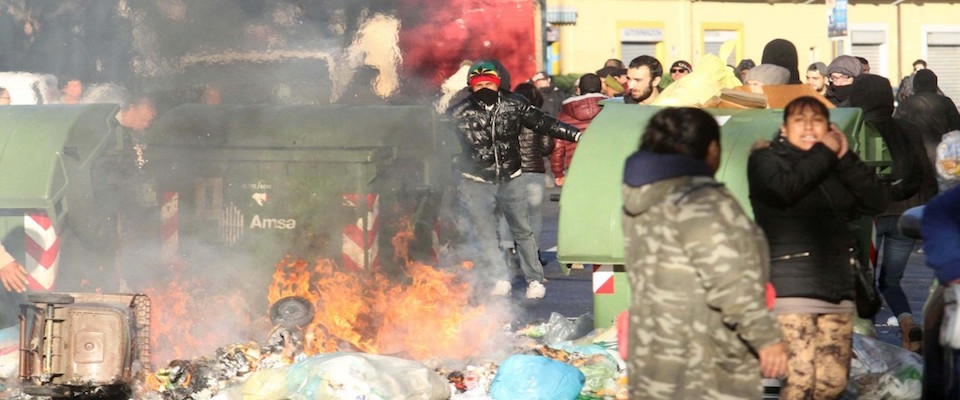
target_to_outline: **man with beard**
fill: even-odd
[[[647,105],[651,104],[659,94],[660,90],[658,86],[660,84],[663,71],[662,65],[656,58],[646,55],[642,55],[635,58],[631,61],[627,70],[628,84],[629,88],[624,97],[625,103]]]
[[[529,222],[524,181],[516,178],[522,174],[519,136],[523,126],[536,133],[570,141],[578,141],[581,133],[574,127],[560,122],[532,105],[520,96],[499,90],[502,81],[500,70],[491,62],[479,61],[470,68],[468,75],[469,96],[452,107],[450,112],[463,152],[458,161],[460,176],[458,191],[463,221],[461,237],[476,266],[485,269],[485,279],[492,284],[491,296],[507,296],[512,288],[510,270],[498,246],[497,225],[499,221],[494,209],[499,209],[506,218],[520,257],[520,265],[527,282],[526,298],[531,299],[543,298],[545,294],[543,269],[538,257],[536,242]]]
[[[862,74],[862,66],[858,59],[852,56],[846,55],[841,55],[832,61],[828,67],[827,72],[830,84],[827,90],[826,98],[833,104],[838,107],[850,107],[849,99],[851,88],[855,78]]]
[[[826,96],[827,90],[827,66],[821,62],[815,62],[809,66],[806,72],[806,84],[812,87],[820,95]]]

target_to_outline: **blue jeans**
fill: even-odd
[[[483,183],[461,178],[458,188],[461,211],[461,221],[459,225],[464,245],[465,256],[475,262],[477,267],[489,270],[489,280],[511,280],[510,270],[500,250],[497,231],[499,222],[495,209],[499,209],[506,218],[513,240],[516,244],[522,270],[528,282],[543,280],[543,268],[538,259],[536,242],[529,222],[526,189],[523,179],[516,179],[500,184]]]
[[[544,201],[546,183],[544,173],[537,173],[524,172],[514,180],[521,180],[526,190],[526,200],[528,208],[528,215],[529,223],[539,250],[541,246],[540,239],[542,231],[543,221],[541,209]],[[508,247],[513,247],[513,240],[509,230],[509,225],[501,221],[499,228],[499,232],[501,239],[501,243],[508,243]]]
[[[894,315],[898,317],[905,313],[910,314],[911,310],[908,300],[900,284],[902,278],[910,256],[914,248],[915,239],[909,238],[901,234],[898,228],[898,216],[884,216],[877,218],[877,235],[876,240],[878,250],[882,249],[882,255],[878,267],[880,272],[879,277],[878,287]]]

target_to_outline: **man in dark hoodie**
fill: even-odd
[[[894,115],[897,118],[911,122],[919,127],[929,162],[936,162],[936,148],[945,133],[955,130],[960,130],[960,115],[955,104],[950,98],[938,93],[938,78],[932,70],[922,69],[914,73],[913,84],[914,95],[908,97],[901,102]]]
[[[796,47],[793,43],[784,39],[775,39],[767,43],[764,48],[762,56],[761,64],[774,64],[787,69],[790,73],[790,78],[787,84],[802,84],[798,70],[798,59]]]
[[[601,93],[601,80],[596,74],[585,74],[579,79],[578,90],[579,95],[565,100],[559,118],[561,122],[567,123],[577,128],[582,132],[586,130],[589,124],[601,110],[599,102],[605,98]],[[557,139],[555,143],[553,150],[550,154],[550,164],[555,177],[555,183],[558,187],[563,185],[566,171],[569,167],[576,148],[577,143]]]
[[[889,152],[892,164],[888,175],[885,170],[881,178],[885,184],[888,196],[891,201],[884,212],[880,213],[876,220],[876,244],[882,255],[879,267],[879,288],[884,298],[898,320],[901,330],[903,347],[915,351],[920,351],[922,328],[914,322],[910,306],[900,282],[916,241],[901,234],[898,228],[899,217],[907,209],[924,204],[936,194],[936,181],[922,144],[920,128],[909,122],[892,118],[894,97],[888,78],[870,74],[857,77],[850,90],[850,106],[863,109],[864,129],[873,130],[881,136]]]
[[[538,258],[536,242],[529,222],[525,187],[522,180],[515,179],[522,174],[519,136],[523,126],[538,134],[546,134],[556,138],[573,141],[579,140],[581,134],[576,128],[560,122],[533,106],[523,97],[500,90],[501,81],[499,69],[491,62],[477,62],[470,69],[468,75],[469,96],[450,108],[449,112],[463,151],[458,161],[461,176],[458,189],[463,218],[462,236],[473,252],[474,262],[488,273],[486,277],[493,285],[492,295],[507,296],[511,290],[510,271],[499,249],[495,208],[499,208],[507,219],[520,259],[520,264],[527,282],[527,298],[536,299],[544,297],[543,270]]]

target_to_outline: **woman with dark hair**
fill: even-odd
[[[760,229],[752,222],[726,188],[712,177],[720,164],[720,130],[714,118],[702,110],[693,108],[666,108],[652,117],[642,137],[640,149],[627,159],[622,187],[626,269],[632,291],[630,303],[628,367],[629,397],[633,399],[692,399],[715,398],[757,399],[763,395],[759,373],[769,377],[782,376],[786,367],[786,352],[775,317],[765,307],[765,291],[769,262],[766,242]]]
[[[781,390],[781,399],[835,399],[842,395],[847,385],[851,353],[855,290],[854,269],[850,266],[857,239],[847,225],[850,221],[864,215],[875,215],[884,209],[888,201],[882,185],[872,169],[863,163],[848,147],[846,135],[829,121],[829,112],[825,105],[813,97],[800,97],[789,103],[784,110],[784,118],[779,134],[772,143],[762,142],[755,146],[748,162],[750,197],[756,221],[764,231],[769,242],[772,264],[770,276],[777,297],[773,307],[789,350],[788,370],[785,383]]]

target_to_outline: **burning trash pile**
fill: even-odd
[[[274,326],[264,342],[237,343],[218,348],[213,355],[190,360],[177,359],[141,379],[137,399],[279,399],[283,398],[384,399],[408,398],[427,399],[608,399],[625,398],[625,365],[616,350],[616,330],[585,332],[594,325],[591,317],[585,316],[572,320],[555,313],[548,322],[513,329],[507,312],[495,310],[496,306],[478,304],[469,284],[459,278],[468,263],[447,271],[419,263],[407,263],[402,283],[370,271],[345,271],[326,259],[312,263],[288,258],[278,263],[268,293],[270,319]]]

